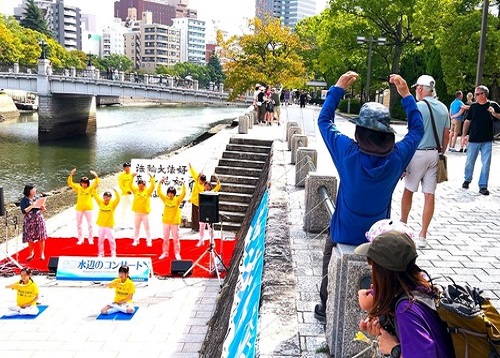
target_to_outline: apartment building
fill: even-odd
[[[206,26],[205,21],[191,18],[175,18],[173,21],[173,27],[180,30],[180,52],[180,62],[189,62],[199,64],[205,64],[206,52]]]

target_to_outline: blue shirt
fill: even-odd
[[[452,116],[459,112],[461,108],[464,104],[460,99],[456,98],[455,99],[450,105],[450,110],[451,116]],[[463,114],[461,115],[454,118],[454,119],[458,120],[462,120],[463,118]]]
[[[335,114],[338,104],[345,92],[341,87],[332,86],[329,90],[324,104],[318,118],[318,126],[324,141],[329,151],[338,172],[340,181],[337,197],[335,210],[331,219],[330,228],[332,240],[336,242],[345,244],[358,245],[367,241],[365,234],[376,221],[390,217],[390,205],[394,189],[403,172],[412,158],[423,135],[424,131],[421,112],[417,109],[415,100],[412,96],[408,96],[401,101],[407,115],[409,131],[401,141],[396,143],[392,152],[385,157],[370,155],[361,152],[357,143],[351,138],[339,132],[334,122]]]
[[[423,98],[428,101],[432,109],[436,125],[436,128],[439,139],[439,145],[442,146],[443,134],[444,128],[450,128],[450,123],[449,116],[447,107],[443,103],[428,95],[428,97]],[[430,148],[437,148],[437,146],[433,130],[429,109],[426,103],[422,100],[417,103],[418,108],[422,115],[424,126],[424,135],[417,149]]]

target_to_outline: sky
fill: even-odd
[[[248,20],[254,17],[255,13],[255,0],[189,0],[190,7],[198,10],[198,19],[206,21],[207,31],[207,37],[212,36],[214,24],[230,34],[241,35],[246,27]],[[64,0],[65,4],[80,7],[83,13],[96,15],[98,29],[112,20],[114,9],[114,0]],[[9,14],[13,14],[13,8],[22,2],[21,0],[0,0],[0,13]],[[317,14],[325,8],[327,0],[316,0],[317,4]]]

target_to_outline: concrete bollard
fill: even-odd
[[[144,85],[148,85],[149,83],[149,76],[148,74],[144,74],[143,77],[144,81]]]
[[[297,149],[300,147],[307,147],[308,145],[308,138],[306,135],[300,134],[293,134],[291,138],[291,164],[295,164],[296,163]]]
[[[317,167],[317,152],[315,149],[299,147],[297,150],[296,164],[295,169],[295,187],[305,187],[305,182],[307,177],[310,172],[315,172]],[[312,164],[311,166],[308,162],[308,159]]]
[[[328,271],[328,297],[326,307],[326,311],[327,321],[325,334],[327,344],[330,350],[330,354],[335,357],[352,357],[361,351],[366,347],[366,343],[355,341],[353,339],[359,329],[358,322],[367,315],[362,312],[358,302],[358,291],[362,288],[370,288],[371,280],[371,271],[365,257],[354,254],[355,245],[338,244],[333,248]]]
[[[316,233],[324,231],[323,230],[329,226],[331,218],[322,202],[322,198],[319,192],[319,188],[323,186],[326,188],[329,197],[334,204],[336,200],[337,190],[337,178],[332,176],[326,176],[313,172],[306,177],[305,184],[305,203],[304,226],[304,231]]]
[[[289,121],[291,122],[287,122],[286,127],[286,132],[284,133],[288,133],[289,128],[292,127],[299,127],[298,123],[294,121]]]
[[[17,62],[13,64],[13,71],[15,74],[19,73],[19,62],[18,64]]]
[[[238,120],[239,122],[238,129],[238,133],[241,134],[247,134],[248,132],[248,117],[246,116],[240,116]]]
[[[292,126],[288,128],[287,134],[287,138],[288,150],[291,150],[291,137],[296,134],[302,134],[302,131],[300,127],[296,126]]]
[[[249,112],[245,115],[248,117],[248,125],[249,129],[252,129],[253,128],[254,120],[254,112],[252,111],[253,112]]]

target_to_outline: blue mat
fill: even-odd
[[[137,306],[133,306],[135,307],[135,311],[133,313],[129,314],[119,312],[111,314],[99,314],[96,319],[99,320],[131,320],[132,318],[138,310],[140,308]]]
[[[34,319],[37,317],[46,310],[48,306],[46,305],[38,305],[39,311],[37,315],[21,315],[9,316],[3,315],[5,316],[0,317],[0,319],[25,319],[29,320],[30,319]]]

